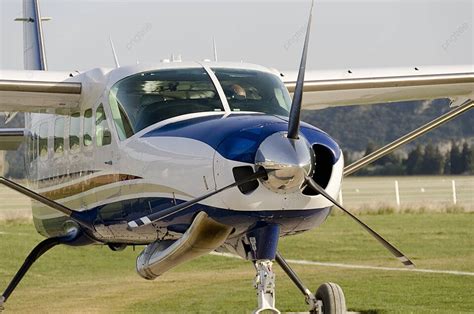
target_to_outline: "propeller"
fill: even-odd
[[[303,97],[304,79],[306,67],[306,63],[312,17],[312,13],[314,5],[314,0],[312,2],[307,27],[304,45],[296,84],[291,106],[288,124],[288,131],[287,138],[290,139],[297,140],[299,131],[301,110]],[[328,200],[347,214],[360,225],[407,267],[415,267],[412,261],[405,255],[381,236],[376,232],[346,209],[334,199],[320,186],[310,177],[306,175],[305,183],[316,192],[318,192]]]
[[[248,177],[206,194],[191,200],[129,222],[128,223],[129,229],[137,228],[160,220],[177,213],[201,201],[228,189],[256,180],[261,179],[267,181],[271,179],[270,171],[276,173],[276,170],[270,169],[265,170],[263,164],[258,171]],[[295,89],[292,101],[289,117],[287,139],[291,141],[293,146],[299,138],[300,117],[303,95],[304,79],[305,75],[307,54],[308,50],[313,7],[314,7],[314,0],[312,0],[302,55]],[[334,199],[319,185],[308,175],[304,175],[301,180],[316,192],[318,192],[328,200],[347,214],[359,224],[407,267],[414,267],[414,263],[409,258],[367,225],[346,209]]]
[[[405,266],[409,268],[415,267],[414,263],[404,254],[367,225],[354,215],[346,209],[333,198],[319,185],[310,177],[306,177],[306,182],[309,187],[318,192],[322,195],[328,200],[347,214],[360,225],[370,234],[378,241],[398,259]]]
[[[291,139],[298,139],[299,128],[300,122],[300,117],[303,94],[304,81],[306,66],[307,54],[309,43],[310,31],[312,19],[312,13],[314,5],[314,0],[312,2],[307,27],[304,45],[296,84],[291,106],[288,125],[288,132],[287,137]]]
[[[151,224],[155,222],[177,213],[197,203],[214,195],[224,191],[228,189],[248,183],[259,179],[267,177],[267,172],[262,166],[259,170],[246,178],[240,180],[221,188],[210,192],[201,196],[180,204],[171,207],[161,211],[140,218],[132,221],[128,222],[128,228],[132,229]]]

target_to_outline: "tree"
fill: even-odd
[[[397,166],[401,165],[401,160],[402,162],[400,155],[395,152],[389,154],[384,156],[378,160],[378,164],[381,165],[385,166],[388,165],[397,165]]]
[[[391,153],[380,158],[375,161],[374,161],[373,165],[384,166],[388,164],[396,165],[399,166],[401,162],[401,158],[397,154],[393,153]],[[376,145],[372,142],[368,142],[368,143],[365,150],[364,156],[366,156],[378,149]]]
[[[471,149],[470,162],[470,168],[468,169],[468,173],[470,174],[474,174],[474,149]]]
[[[349,155],[349,152],[346,150],[341,151],[343,152],[344,161],[347,166],[349,164],[352,163],[352,161]]]
[[[408,175],[411,175],[419,173],[421,164],[423,157],[423,153],[422,149],[420,145],[417,145],[417,147],[409,153],[407,158],[405,161],[406,171]]]
[[[442,174],[443,168],[443,157],[438,148],[438,147],[434,145],[430,143],[426,145],[421,164],[420,170],[421,174]]]
[[[463,172],[463,170],[461,158],[461,153],[459,147],[453,139],[451,142],[451,147],[449,155],[450,171],[451,174],[459,174]]]
[[[446,154],[445,159],[444,168],[443,173],[447,175],[450,174],[451,174],[451,166],[449,154],[449,150]]]
[[[473,153],[467,142],[464,142],[462,151],[460,157],[460,167],[461,173],[469,173],[473,168],[473,163],[472,156],[473,158]]]
[[[368,142],[366,147],[364,156],[366,156],[373,152],[377,149],[375,144],[372,142]]]

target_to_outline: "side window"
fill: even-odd
[[[134,133],[127,114],[124,109],[119,103],[117,96],[115,94],[115,90],[110,93],[109,99],[110,107],[112,115],[111,119],[113,120],[116,126],[117,132],[120,140],[124,140],[127,138],[131,137]]]
[[[98,147],[107,145],[111,144],[111,133],[108,127],[107,121],[103,105],[102,104],[97,108],[96,113],[96,143]]]
[[[80,126],[81,122],[80,117],[80,113],[75,113],[71,115],[69,129],[69,147],[71,152],[77,152],[80,148]]]
[[[84,120],[83,129],[84,127],[83,134],[83,143],[85,147],[91,146],[92,142],[92,134],[93,130],[92,115],[92,109],[87,109],[84,113]]]
[[[42,160],[46,160],[48,156],[48,123],[44,123],[40,125],[39,134],[39,155]]]
[[[54,156],[57,157],[62,156],[64,152],[64,143],[65,123],[65,119],[64,117],[60,117],[55,120],[54,131]]]

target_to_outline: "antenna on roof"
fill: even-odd
[[[214,57],[214,61],[216,62],[218,61],[217,48],[216,44],[215,37],[213,37],[213,47]]]
[[[110,43],[114,59],[116,67],[117,68],[119,68],[120,67],[118,57],[116,53],[113,41],[111,36],[109,36]]]

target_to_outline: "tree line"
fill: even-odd
[[[461,145],[452,140],[451,147],[446,153],[442,153],[438,147],[430,143],[424,145],[418,144],[415,148],[408,152],[407,156],[403,156],[398,153],[393,153],[383,157],[364,169],[362,169],[355,175],[451,175],[470,174],[474,174],[474,147],[465,142]],[[366,146],[365,155],[369,154],[376,150],[376,146],[371,142]],[[347,165],[352,161],[348,160]]]

